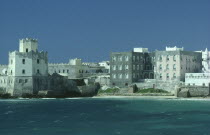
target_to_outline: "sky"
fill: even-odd
[[[0,0],[0,64],[8,64],[8,52],[11,51],[18,50],[19,43],[19,39],[26,38],[33,38],[38,39],[40,52],[41,50],[47,51],[49,56],[49,62],[52,63],[68,62],[69,59],[74,58],[80,58],[86,62],[97,62],[105,60],[109,60],[110,52],[121,52],[130,51],[135,47],[142,47],[149,48],[150,51],[159,50],[164,50],[166,46],[173,46],[184,47],[187,51],[204,50],[207,46],[210,50],[210,0]]]

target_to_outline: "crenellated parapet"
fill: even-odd
[[[71,64],[67,63],[50,63],[47,65],[52,66],[67,66]]]

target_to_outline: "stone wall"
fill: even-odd
[[[205,97],[210,95],[210,83],[209,86],[185,86],[179,87],[176,89],[176,93],[177,97]]]
[[[173,94],[175,93],[176,87],[181,85],[184,83],[180,81],[180,82],[177,81],[169,83],[170,82],[159,81],[155,79],[147,79],[143,80],[141,81],[143,82],[133,83],[136,84],[138,88],[143,89],[152,88],[165,90],[172,93]]]
[[[55,73],[56,74],[54,74],[49,77],[48,84],[48,90],[52,90],[53,91],[55,95],[67,95],[71,93],[80,93],[80,92],[75,81],[71,80],[70,80],[66,77],[64,77],[60,75]]]

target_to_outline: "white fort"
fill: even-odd
[[[23,39],[19,40],[19,51],[17,51],[9,52],[9,60],[6,77],[4,75],[4,80],[6,84],[5,86],[6,91],[12,95],[20,95],[24,93],[29,93],[34,94],[38,93],[38,90],[47,88],[48,67],[48,53],[46,52],[38,52],[38,44],[37,40],[29,38],[25,38],[27,39]]]

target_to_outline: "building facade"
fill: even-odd
[[[146,78],[149,79],[149,78],[153,79],[154,77],[154,72],[153,68],[154,68],[152,60],[154,59],[154,54],[148,52],[148,49],[134,48],[134,50],[130,52],[115,52],[111,53],[110,60],[110,73],[111,85],[114,86],[118,86],[120,87],[127,86],[133,83],[133,82],[137,82],[141,80]]]
[[[47,89],[48,68],[48,53],[46,52],[38,52],[38,41],[34,39],[28,38],[24,39],[19,40],[19,51],[9,52],[9,61],[6,74],[5,75],[0,77],[1,79],[4,78],[4,82],[7,84],[4,86],[0,86],[1,87],[3,87],[6,91],[6,93],[9,93],[14,96],[19,96],[25,93],[33,94],[37,94],[39,90],[42,90]]]
[[[210,73],[210,51],[208,51],[207,47],[205,51],[201,51],[202,55],[202,59],[203,59],[202,63],[203,67],[202,69],[203,73]]]
[[[185,76],[185,85],[189,85],[202,86],[208,86],[208,85],[210,82],[210,53],[206,47],[205,51],[198,51],[198,52],[202,53],[202,71],[201,69],[200,73],[186,73]]]
[[[185,76],[185,85],[196,86],[209,86],[210,80],[210,73],[186,73]]]
[[[194,52],[184,51],[184,48],[183,48],[172,47],[174,48],[168,47],[167,46],[165,51],[156,51],[155,54],[156,61],[155,68],[155,72],[156,80],[159,80],[167,82],[181,81],[185,81],[185,73],[197,73],[201,71],[202,67],[202,54],[198,52]]]
[[[69,78],[70,79],[81,79],[89,77],[95,75],[105,74],[109,74],[109,70],[107,70],[105,66],[100,66],[99,64],[95,63],[82,63],[82,61],[83,60],[75,58],[77,59],[71,59],[70,58],[69,63],[62,63],[54,64],[50,63],[49,66],[49,74],[52,75],[53,73],[57,73],[63,76],[65,76]]]

